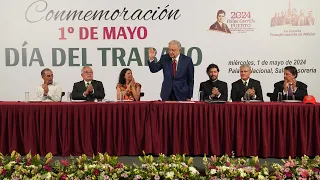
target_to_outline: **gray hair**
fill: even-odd
[[[44,76],[46,71],[51,71],[52,73],[52,70],[48,68],[46,68],[41,71],[41,76]]]
[[[89,66],[84,66],[81,70],[81,74],[85,73],[84,72],[84,69],[88,68],[93,69]]]
[[[180,49],[181,47],[181,43],[179,41],[175,40],[171,40],[169,43],[170,46],[170,44],[174,44],[177,45]]]
[[[248,64],[243,64],[240,66],[240,70],[242,68],[249,68],[251,72],[251,66]]]

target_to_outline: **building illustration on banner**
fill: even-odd
[[[274,12],[272,17],[271,18],[270,28],[272,28],[270,34],[270,36],[277,37],[282,37],[303,36],[314,36],[316,35],[314,27],[316,26],[315,21],[315,20],[312,9],[306,8],[307,7],[302,8],[298,8],[294,5],[293,0],[289,0],[287,10],[280,11],[276,12]]]
[[[291,0],[289,0],[289,3],[287,11],[275,12],[273,17],[271,19],[271,27],[287,25],[285,26],[313,26],[315,23],[315,18],[314,18],[312,10],[305,11],[307,10],[303,9],[298,9],[293,6],[292,8],[292,5]]]

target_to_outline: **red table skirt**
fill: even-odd
[[[190,155],[201,155],[205,154],[214,155],[230,154],[234,152],[236,156],[248,156],[257,155],[261,157],[275,157],[280,158],[290,156],[301,156],[306,155],[311,156],[320,155],[320,105],[309,105],[293,103],[230,103],[222,104],[188,103],[142,102],[108,103],[33,103],[1,102],[0,107],[0,152],[7,154],[14,150],[24,154],[30,151],[34,154],[38,153],[42,156],[49,152],[63,156],[86,154],[91,155],[98,152],[106,152],[112,155],[141,155],[143,150],[147,153],[156,154],[162,153],[166,154],[183,153]]]

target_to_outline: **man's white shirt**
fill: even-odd
[[[37,86],[36,91],[36,95],[35,100],[40,101],[48,101],[59,102],[61,98],[62,88],[60,85],[60,84],[53,82],[53,83],[48,85],[49,92],[48,90],[47,96],[44,96],[44,88],[43,90],[42,85]]]

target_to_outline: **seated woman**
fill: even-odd
[[[122,90],[123,94],[123,100],[127,100],[140,101],[140,97],[141,85],[138,83],[136,83],[133,77],[132,72],[129,68],[124,68],[120,73],[119,77],[119,81],[116,88],[117,88],[117,100],[120,100],[120,93]]]

